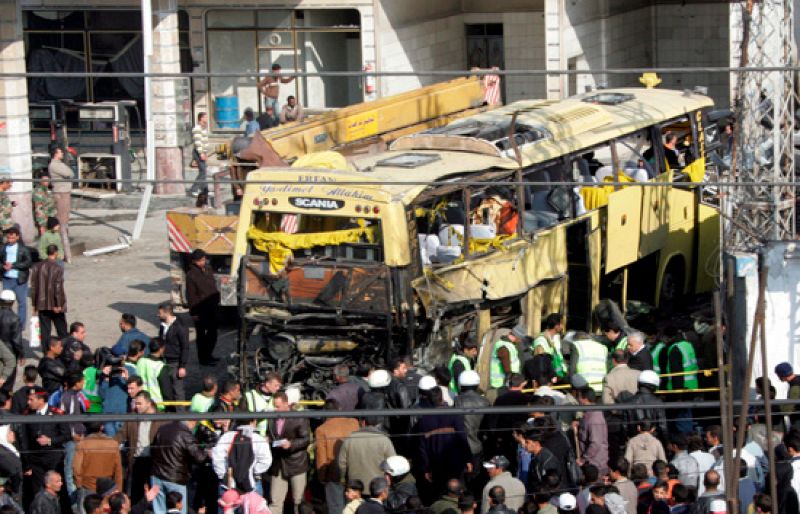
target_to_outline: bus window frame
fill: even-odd
[[[631,136],[635,135],[639,132],[648,133],[649,129],[640,129],[642,130],[635,131],[615,139],[615,144],[618,144],[630,151],[634,153],[636,158],[644,162],[646,171],[654,177],[658,176],[658,169],[644,158],[643,153],[627,143],[625,140]],[[622,167],[617,167],[620,173],[625,174],[625,169]]]
[[[545,227],[538,228],[531,232],[525,232],[524,225],[524,214],[526,211],[528,196],[531,195],[531,211],[534,211],[533,206],[532,192],[528,192],[533,186],[527,184],[521,187],[525,191],[519,205],[519,223],[523,226],[521,230],[524,238],[533,239],[538,232],[549,229],[576,218],[576,202],[573,194],[570,195],[570,200],[569,214],[566,219],[559,219],[552,225]],[[561,179],[555,182],[569,181],[572,177],[570,155],[563,155],[558,157],[521,169],[521,182],[527,180],[527,176],[558,166],[562,168],[562,175]],[[556,187],[567,187],[572,194],[571,186],[554,186],[550,185],[550,192]],[[545,182],[537,182],[537,184],[547,185],[553,182],[549,180]]]

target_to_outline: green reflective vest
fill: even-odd
[[[628,348],[628,343],[627,336],[623,336],[620,340],[615,347],[615,350],[619,350],[626,351]]]
[[[156,360],[146,357],[142,357],[137,362],[137,372],[143,382],[143,389],[149,393],[152,399],[158,406],[158,410],[164,410],[164,406],[160,404],[164,398],[158,381],[158,377],[165,364],[162,360]]]
[[[564,377],[567,373],[566,365],[561,351],[559,338],[552,342],[543,332],[533,341],[533,353],[536,354],[536,349],[541,347],[546,354],[550,355],[555,373],[559,377]]]
[[[681,352],[682,372],[695,372],[683,376],[683,389],[697,389],[699,386],[697,372],[699,369],[696,358],[694,347],[687,341],[679,341],[670,347],[668,355],[675,351]],[[668,391],[673,389],[672,380],[673,377],[668,377],[667,386]],[[674,372],[668,369],[669,373]]]
[[[520,364],[517,347],[512,343],[504,339],[500,339],[494,343],[490,366],[490,386],[493,388],[501,388],[505,383],[507,378],[501,361],[497,355],[499,348],[506,348],[509,352],[511,368],[511,373],[519,373],[520,369]]]
[[[85,396],[90,402],[90,406],[87,412],[92,413],[103,413],[103,400],[99,393],[99,386],[97,382],[97,367],[91,366],[83,370],[84,383],[83,392]]]
[[[259,390],[250,390],[245,393],[245,398],[247,410],[254,413],[263,412],[274,411],[274,401],[271,395],[267,400]],[[267,436],[268,420],[266,419],[261,419],[256,426],[258,433],[265,437]]]
[[[585,378],[591,388],[601,394],[603,386],[602,382],[607,373],[607,367],[608,351],[607,347],[600,343],[593,340],[586,339],[573,342],[573,346],[575,351],[571,358],[576,359],[575,372]]]
[[[651,351],[651,354],[653,362],[653,370],[659,375],[668,371],[662,370],[659,362],[660,354],[666,347],[666,345],[664,342],[660,342],[655,345]]]
[[[457,381],[453,368],[455,362],[460,361],[464,367],[464,371],[473,369],[468,358],[464,356],[457,353],[454,353],[451,357],[448,363],[448,368],[450,372],[451,376],[451,380],[449,386],[450,390],[455,393],[459,392]]]
[[[214,402],[214,397],[208,397],[200,393],[196,393],[192,398],[191,402],[190,411],[195,412],[204,413],[209,411]]]

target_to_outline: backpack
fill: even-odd
[[[582,470],[576,461],[576,455],[572,445],[562,430],[561,433],[567,443],[568,451],[567,459],[565,467],[566,469],[566,478],[570,483],[571,486],[579,486],[583,481],[583,474]]]
[[[238,432],[234,436],[228,454],[228,475],[231,486],[243,493],[248,493],[254,490],[251,481],[251,475],[250,471],[254,462],[254,453],[252,447],[252,439]]]

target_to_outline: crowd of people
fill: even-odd
[[[398,357],[383,365],[335,366],[335,382],[323,404],[329,415],[319,420],[301,400],[301,389],[271,372],[250,389],[233,377],[213,374],[219,294],[203,251],[194,251],[186,278],[189,317],[179,317],[170,303],[158,305],[159,334],[150,336],[138,329],[135,315],[121,315],[119,341],[107,347],[89,348],[84,323],[68,320],[59,220],[45,211],[38,263],[15,226],[7,227],[0,255],[4,270],[0,307],[0,408],[3,412],[48,417],[45,421],[0,426],[0,513],[61,514],[200,512],[298,514],[443,514],[570,513],[590,514],[713,513],[725,511],[725,471],[719,413],[666,408],[657,390],[677,399],[696,399],[701,383],[702,343],[669,325],[651,336],[607,320],[599,337],[584,333],[564,335],[564,320],[558,313],[546,317],[536,338],[522,322],[490,344],[486,378],[476,372],[480,347],[469,337],[462,337],[447,364],[423,370],[407,357]],[[773,434],[767,434],[762,411],[752,411],[742,451],[732,461],[739,478],[735,486],[742,513],[771,512],[768,483],[776,481],[780,513],[797,513],[800,487],[800,433],[795,426],[800,416],[789,406],[773,415]],[[163,418],[150,421],[58,422],[62,414],[156,414],[186,410],[216,414],[201,422]],[[16,373],[27,357],[22,335],[28,295],[40,325],[41,358]],[[788,363],[780,363],[774,373],[789,386],[788,398],[800,399],[800,378]],[[492,406],[522,406],[523,412],[454,414],[449,408],[483,409]],[[776,477],[768,476],[767,438],[777,438]],[[200,391],[186,390],[189,377],[202,377]],[[415,406],[431,412],[412,417],[398,411]],[[775,397],[775,388],[762,376],[759,386]],[[594,404],[616,405],[619,409],[591,410]],[[308,417],[280,414],[307,409]],[[225,419],[232,412],[253,413],[249,416]],[[553,406],[572,405],[574,409],[553,411]],[[336,412],[365,412],[350,418]]]

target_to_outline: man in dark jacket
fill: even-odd
[[[213,270],[207,267],[207,253],[200,249],[195,249],[191,255],[191,263],[186,275],[186,292],[190,313],[195,323],[198,359],[201,365],[212,366],[218,361],[212,356],[217,340],[217,312],[220,302],[220,294],[217,288]]]
[[[13,290],[18,300],[18,314],[21,327],[25,325],[27,313],[28,284],[29,272],[33,262],[29,249],[22,243],[20,231],[15,225],[5,230],[6,242],[0,249],[0,261],[3,267],[3,290]]]
[[[505,490],[500,486],[494,486],[489,492],[489,501],[491,506],[488,512],[494,514],[516,514],[513,510],[509,509],[505,504],[506,499],[505,494]]]
[[[34,314],[38,314],[40,322],[41,341],[44,341],[50,337],[53,324],[60,339],[67,336],[67,327],[66,316],[67,300],[64,285],[64,269],[57,261],[58,249],[54,244],[47,247],[47,259],[36,264],[33,268],[31,274],[31,301]]]
[[[168,423],[159,429],[151,445],[152,470],[151,485],[160,485],[160,492],[153,502],[153,509],[156,514],[167,514],[166,495],[174,491],[179,492],[183,498],[187,498],[187,487],[194,464],[199,464],[206,460],[207,455],[197,443],[192,433],[197,422],[188,420]],[[182,511],[185,514],[188,501],[184,501]]]
[[[515,455],[517,444],[511,432],[527,420],[528,415],[524,413],[516,413],[514,414],[501,414],[487,417],[484,423],[486,427],[488,439],[485,445],[486,454],[493,455]],[[494,406],[517,406],[528,405],[533,396],[522,392],[527,385],[524,377],[519,374],[512,374],[509,378],[507,391],[500,393],[494,402]]]
[[[381,464],[381,468],[387,481],[390,485],[389,494],[385,503],[385,506],[389,512],[398,514],[407,511],[406,502],[410,497],[418,495],[415,479],[411,473],[410,464],[406,458],[400,455],[395,455],[384,460]]]
[[[60,412],[48,406],[49,393],[41,387],[35,386],[30,389],[28,404],[28,415],[37,416],[53,416],[53,423],[27,424],[23,425],[20,441],[20,447],[23,458],[23,468],[26,474],[25,479],[26,485],[25,490],[28,494],[22,496],[30,501],[34,494],[45,486],[45,477],[48,471],[56,469],[63,469],[64,453],[64,444],[72,440],[69,425],[57,422]]]
[[[43,489],[39,490],[30,505],[25,511],[31,514],[60,514],[61,510],[59,500],[59,496],[63,486],[63,482],[59,473],[51,470],[47,472]]]
[[[158,306],[158,314],[161,324],[159,331],[159,337],[163,342],[165,346],[164,359],[173,372],[175,399],[181,401],[186,399],[184,381],[189,358],[189,341],[188,330],[182,322],[175,316],[173,304],[165,302]]]
[[[543,482],[548,471],[554,471],[563,477],[564,471],[564,467],[550,451],[543,446],[542,442],[544,435],[541,428],[530,428],[524,432],[525,448],[532,456],[528,472],[528,489],[532,490],[539,484]]]
[[[356,514],[387,514],[387,510],[385,504],[389,494],[389,482],[383,477],[376,477],[371,480],[369,484],[370,493],[370,497],[361,504],[356,511]]]
[[[20,324],[19,318],[12,310],[16,297],[13,291],[8,290],[0,292],[0,342],[4,343],[11,351],[15,355],[18,362],[24,358],[24,351],[21,338],[22,328]],[[16,365],[11,374],[2,386],[0,390],[10,393],[15,383],[16,375]]]
[[[644,333],[637,331],[633,331],[627,336],[628,346],[628,350],[630,354],[628,365],[631,369],[642,371],[653,369],[653,359],[644,342]]]
[[[626,425],[629,431],[629,435],[634,436],[638,431],[636,428],[639,421],[648,420],[652,425],[656,427],[656,435],[663,442],[668,442],[669,436],[667,425],[665,409],[661,408],[652,409],[626,408],[624,411]],[[660,382],[659,376],[653,370],[645,370],[640,373],[638,380],[638,392],[631,398],[620,397],[620,403],[637,405],[663,403],[663,400],[653,393],[658,389]]]
[[[389,370],[391,374],[391,380],[386,391],[386,407],[390,409],[406,409],[411,406],[411,402],[408,389],[405,382],[408,371],[408,366],[406,360],[401,357],[393,359],[390,363]],[[410,417],[406,416],[394,416],[389,418],[389,424],[388,431],[394,438],[394,444],[400,454],[404,454],[408,444],[408,440],[407,436],[410,431]]]
[[[454,399],[454,408],[484,408],[490,405],[487,399],[477,391],[480,381],[478,373],[472,370],[466,370],[461,373],[459,377],[458,383],[460,394]],[[482,439],[479,436],[479,432],[484,416],[481,414],[472,414],[464,416],[464,422],[467,433],[468,440],[472,457],[473,468],[477,469],[483,449]]]
[[[445,489],[446,483],[450,478],[462,476],[465,471],[471,473],[473,469],[471,454],[463,419],[460,415],[425,415],[420,418],[414,430],[416,436],[415,441],[418,445],[419,469],[435,491],[441,491]],[[442,390],[437,387],[430,391],[430,397],[435,408],[445,408],[442,399]]]
[[[63,346],[60,339],[52,337],[45,341],[44,348],[45,354],[40,361],[37,369],[43,387],[49,395],[58,390],[63,384],[66,372],[66,368],[60,358],[63,351]]]
[[[85,342],[86,332],[85,325],[81,322],[77,321],[70,324],[69,329],[69,335],[63,339],[63,351],[60,358],[65,367],[68,372],[83,372],[84,367],[81,363],[81,359],[85,356],[91,357],[92,353],[91,349]],[[92,360],[87,358],[87,362]]]
[[[277,418],[274,423],[270,423],[268,427],[269,437],[273,447],[273,462],[269,472],[272,477],[270,484],[270,512],[282,513],[284,500],[290,486],[294,505],[294,512],[297,514],[299,506],[303,500],[309,466],[309,458],[307,450],[309,443],[309,427],[308,420],[303,418]],[[279,412],[288,412],[299,400],[299,391],[291,389],[288,393],[278,392],[273,397],[275,410]]]

